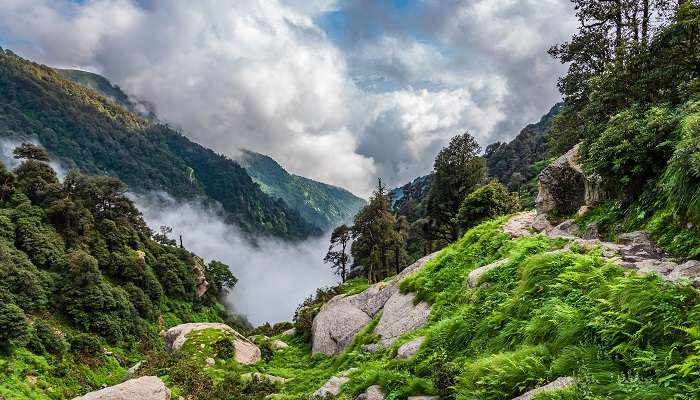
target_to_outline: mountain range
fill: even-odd
[[[252,152],[246,152],[245,169],[239,162],[189,140],[182,132],[158,120],[153,107],[145,101],[134,99],[101,75],[77,70],[57,70],[26,60],[5,49],[0,55],[0,137],[16,140],[37,140],[64,166],[90,174],[115,176],[127,183],[132,191],[139,193],[163,192],[180,201],[197,200],[220,203],[228,222],[237,225],[246,233],[267,235],[295,240],[317,235],[351,216],[364,202],[346,190],[287,173],[281,166],[268,157]]]

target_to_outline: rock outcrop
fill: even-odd
[[[89,393],[83,396],[75,398],[74,400],[166,400],[170,400],[171,394],[169,390],[161,380],[154,376],[146,376],[129,380],[120,384]]]
[[[205,272],[204,274],[205,269],[204,262],[200,257],[193,257],[194,262],[191,268],[195,281],[196,289],[196,297],[201,298],[205,294],[209,287],[209,283],[206,279]]]
[[[535,396],[539,394],[560,390],[573,386],[575,383],[574,377],[561,377],[543,386],[534,389],[529,391],[524,394],[512,400],[529,400]]]
[[[396,358],[399,359],[408,359],[412,357],[417,354],[420,349],[426,338],[423,336],[414,339],[404,344],[398,348]]]
[[[355,400],[384,400],[385,398],[384,394],[379,385],[375,385],[368,387],[361,395],[357,396]]]
[[[355,371],[356,371],[355,367],[343,372],[338,376],[331,377],[324,385],[313,393],[312,397],[324,398],[337,396],[341,392],[342,386],[350,380],[348,375]]]
[[[473,270],[468,274],[467,283],[470,288],[475,288],[479,283],[480,278],[487,273],[507,263],[509,259],[501,259],[490,264],[477,268]]]
[[[241,380],[245,382],[249,382],[254,379],[260,381],[266,381],[276,385],[280,385],[288,382],[288,379],[264,373],[255,372],[253,373],[245,373],[240,376]]]
[[[399,336],[416,328],[426,322],[430,312],[430,306],[426,303],[412,304],[415,298],[413,294],[400,294],[399,285],[403,279],[417,271],[438,253],[434,253],[428,256],[424,257],[405,269],[390,281],[377,283],[361,293],[350,296],[338,295],[322,306],[312,325],[312,353],[324,353],[328,355],[338,354],[347,348],[356,334],[363,328],[383,309],[382,316],[374,332],[382,336],[382,344],[386,345],[392,343]]]
[[[236,361],[242,364],[255,364],[261,360],[261,352],[258,347],[228,325],[220,323],[186,323],[171,328],[165,333],[166,351],[171,352],[177,351],[183,346],[187,339],[187,334],[194,331],[208,329],[215,329],[225,331],[231,333],[234,337],[235,357]]]
[[[538,177],[538,193],[536,201],[537,210],[538,214],[549,214],[553,212],[561,215],[572,214],[576,212],[583,206],[592,206],[603,200],[604,194],[600,186],[600,178],[593,176],[586,176],[579,160],[580,143],[571,149],[542,171]]]

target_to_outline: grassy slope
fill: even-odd
[[[629,274],[605,259],[595,250],[576,249],[572,251],[549,253],[565,244],[565,240],[554,240],[541,235],[513,240],[499,230],[504,218],[485,223],[469,231],[464,238],[448,247],[422,270],[402,284],[402,290],[412,290],[434,305],[429,325],[406,336],[385,352],[370,354],[361,352],[359,345],[374,339],[367,330],[359,335],[350,349],[338,357],[310,356],[310,347],[299,338],[284,338],[291,346],[255,369],[292,379],[275,398],[302,399],[323,384],[328,377],[351,367],[358,367],[340,397],[351,400],[371,384],[380,384],[392,400],[418,393],[450,395],[460,399],[509,399],[560,376],[574,375],[578,381],[577,387],[554,394],[540,395],[537,399],[692,399],[700,395],[698,352],[700,348],[700,296],[688,286],[668,284],[653,276],[641,277]],[[428,338],[418,356],[408,361],[393,360],[394,351],[409,338],[425,334]],[[466,285],[467,274],[473,269],[504,257],[511,261],[486,276],[479,287],[470,290]]]

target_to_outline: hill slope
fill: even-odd
[[[295,210],[291,209],[281,200],[274,199],[262,192],[238,163],[190,141],[169,126],[151,122],[94,92],[67,80],[50,68],[27,61],[8,51],[1,51],[0,56],[0,137],[15,138],[35,138],[66,166],[91,174],[117,176],[138,192],[158,191],[167,193],[177,199],[188,200],[198,198],[221,203],[228,221],[239,225],[245,232],[297,239],[320,233],[319,229],[304,220]]]
[[[243,166],[254,181],[259,184],[262,191],[274,198],[281,198],[289,206],[299,212],[305,220],[322,229],[329,229],[352,218],[359,209],[366,202],[344,189],[296,175],[290,174],[271,157],[250,151],[244,150],[242,159],[236,160]],[[57,72],[66,78],[91,89],[113,100],[133,112],[141,113],[151,119],[157,119],[152,107],[143,102],[136,102],[119,88],[103,76],[85,71],[57,69]]]
[[[282,199],[289,205],[296,210],[308,221],[324,229],[332,228],[341,223],[351,220],[357,211],[365,204],[364,200],[341,188],[316,181],[297,175],[290,174],[285,170],[273,159],[268,156],[253,152],[244,150],[240,163],[246,169],[254,181],[258,183],[263,191],[273,197]]]

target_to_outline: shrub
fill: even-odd
[[[491,181],[475,190],[466,196],[460,206],[456,219],[459,226],[463,231],[477,225],[485,220],[515,212],[520,209],[519,200],[516,194],[510,193],[504,185],[497,181]]]
[[[33,334],[29,344],[30,349],[37,354],[41,354],[47,352],[54,355],[60,356],[67,350],[67,344],[63,338],[57,334],[49,324],[39,318],[33,325]]]
[[[93,357],[99,355],[102,351],[102,347],[100,342],[97,337],[91,334],[83,333],[79,333],[74,335],[69,338],[69,342],[71,351],[80,355]]]
[[[223,359],[229,359],[235,357],[235,345],[234,341],[229,337],[223,337],[215,342],[213,345],[213,349],[217,357]]]
[[[13,303],[9,302],[7,296],[0,296],[0,348],[6,348],[10,345],[12,341],[26,338],[28,334],[28,324],[23,310]]]

